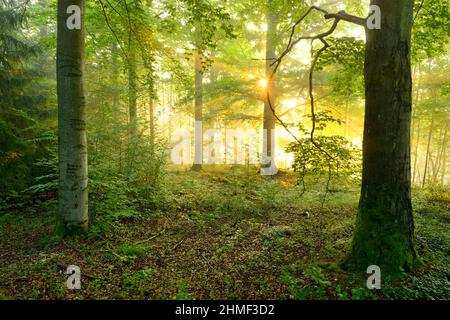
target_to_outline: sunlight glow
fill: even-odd
[[[262,88],[267,88],[267,79],[263,79],[259,80],[259,86]]]
[[[359,147],[360,149],[362,146],[362,137],[355,137],[357,138],[353,138],[351,142],[352,142],[352,144]]]
[[[250,22],[246,24],[246,28],[249,30],[253,31],[257,30],[257,29],[256,25],[252,22]]]
[[[297,99],[293,98],[288,99],[284,100],[280,103],[284,106],[288,108],[292,108],[296,106],[298,102]]]

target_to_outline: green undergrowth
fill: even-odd
[[[357,186],[342,184],[331,185],[329,193],[324,191],[325,178],[309,186],[306,192],[297,184],[295,175],[285,172],[274,178],[259,176],[255,168],[214,169],[198,172],[184,171],[168,172],[156,193],[143,192],[138,185],[119,181],[108,184],[95,181],[90,196],[91,227],[87,235],[64,238],[57,234],[56,204],[55,200],[20,204],[18,199],[13,206],[3,203],[0,208],[0,297],[6,299],[335,299],[339,300],[382,299],[449,299],[449,242],[450,205],[449,189],[439,188],[412,191],[416,232],[416,246],[422,262],[420,266],[400,279],[392,280],[382,275],[382,290],[368,290],[366,286],[367,275],[347,272],[341,268],[341,263],[349,252],[354,226],[359,190]],[[65,285],[64,269],[70,264],[79,265],[82,275],[82,290],[69,291]]]

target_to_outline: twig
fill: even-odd
[[[176,250],[185,240],[186,239],[183,239],[176,244],[175,245],[172,249],[172,250]]]
[[[311,110],[312,124],[312,128],[310,134],[310,141],[319,151],[327,156],[328,160],[328,178],[325,195],[322,201],[322,206],[324,204],[329,187],[331,176],[331,161],[334,160],[338,164],[337,160],[335,159],[315,141],[314,136],[316,125],[315,100],[313,90],[313,79],[315,67],[320,56],[329,46],[329,45],[325,38],[333,33],[337,27],[338,23],[342,20],[362,26],[366,26],[366,19],[347,14],[344,10],[337,13],[330,13],[316,6],[311,6],[304,15],[297,20],[292,27],[287,46],[280,56],[271,63],[271,66],[274,66],[268,80],[270,86],[276,73],[284,58],[294,47],[298,43],[302,40],[311,40],[311,50],[313,50],[313,42],[316,40],[320,40],[323,45],[317,52],[314,57],[310,67],[309,76],[309,93]],[[334,19],[332,26],[326,31],[317,35],[311,36],[301,36],[294,40],[294,38],[296,27],[314,10],[324,13],[324,19]],[[273,106],[270,95],[270,90],[267,90],[267,98],[268,104],[274,116],[278,121],[297,142],[303,151],[303,148],[301,143],[298,138],[294,136],[287,126],[279,117],[276,113]],[[302,180],[303,186],[304,188],[304,180]]]
[[[312,143],[318,150],[326,155],[330,159],[334,159],[329,153],[321,148],[314,139],[314,134],[316,126],[315,103],[313,92],[313,75],[315,66],[320,56],[329,46],[325,38],[334,32],[340,20],[344,20],[358,25],[365,26],[366,19],[347,14],[345,11],[340,11],[335,14],[331,14],[327,11],[317,6],[311,6],[303,16],[295,22],[291,30],[288,43],[284,51],[272,62],[271,66],[274,66],[268,80],[270,84],[285,56],[292,50],[294,46],[302,40],[311,40],[311,45],[314,40],[320,40],[324,45],[316,54],[311,64],[309,75],[309,91],[312,119],[312,129],[310,135],[310,139]],[[293,41],[296,28],[313,10],[323,13],[325,19],[334,19],[333,23],[329,30],[314,36],[302,36]],[[274,116],[278,121],[286,130],[299,144],[301,146],[299,139],[289,130],[287,125],[282,121],[276,113],[272,103],[269,90],[267,90],[267,98],[269,106]]]
[[[103,15],[105,19],[105,21],[108,27],[112,33],[116,40],[126,60],[128,60],[128,55],[122,46],[122,45],[116,33],[110,24],[108,16],[106,12],[106,5],[101,1],[103,0],[98,0],[101,6]],[[109,1],[108,2],[109,4]]]
[[[413,20],[413,24],[414,24],[416,19],[418,16],[420,12],[423,7],[425,0],[422,0],[416,13]]]

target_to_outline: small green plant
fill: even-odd
[[[188,287],[186,282],[182,282],[178,289],[177,295],[176,295],[175,299],[178,300],[193,300],[193,296],[188,292]]]
[[[129,246],[127,245],[119,248],[119,250],[123,255],[131,257],[139,257],[144,256],[146,252],[148,249],[149,248],[143,245],[133,245]]]
[[[9,213],[7,213],[0,216],[0,225],[4,224],[13,220],[13,215]]]
[[[347,293],[342,291],[341,287],[339,285],[337,286],[336,286],[335,290],[338,300],[348,300],[350,299]]]
[[[373,294],[366,288],[353,288],[351,291],[351,299],[354,300],[366,300],[371,299],[373,298]]]

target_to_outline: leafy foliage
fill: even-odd
[[[46,124],[37,122],[37,116],[42,121],[46,118],[42,114],[42,105],[47,102],[47,97],[35,92],[32,88],[32,82],[42,75],[30,65],[29,60],[38,54],[37,47],[20,33],[26,22],[26,15],[24,11],[15,9],[2,1],[0,5],[0,132],[0,171],[2,175],[0,182],[0,196],[7,194],[9,190],[22,190],[30,183],[34,172],[33,164],[36,157],[42,157],[47,150],[45,141],[36,138],[45,134],[44,128]]]
[[[300,183],[305,187],[305,179],[308,175],[317,177],[319,176],[328,175],[330,179],[342,176],[345,178],[358,178],[354,174],[360,171],[354,169],[360,166],[359,150],[342,136],[333,136],[317,135],[314,139],[317,145],[313,144],[309,136],[309,131],[305,128],[303,124],[299,124],[299,129],[301,133],[307,137],[301,139],[299,143],[291,143],[286,150],[294,154],[293,168],[299,175]],[[323,131],[329,124],[334,122],[339,124],[341,121],[332,117],[328,112],[321,112],[316,115],[316,131]]]

